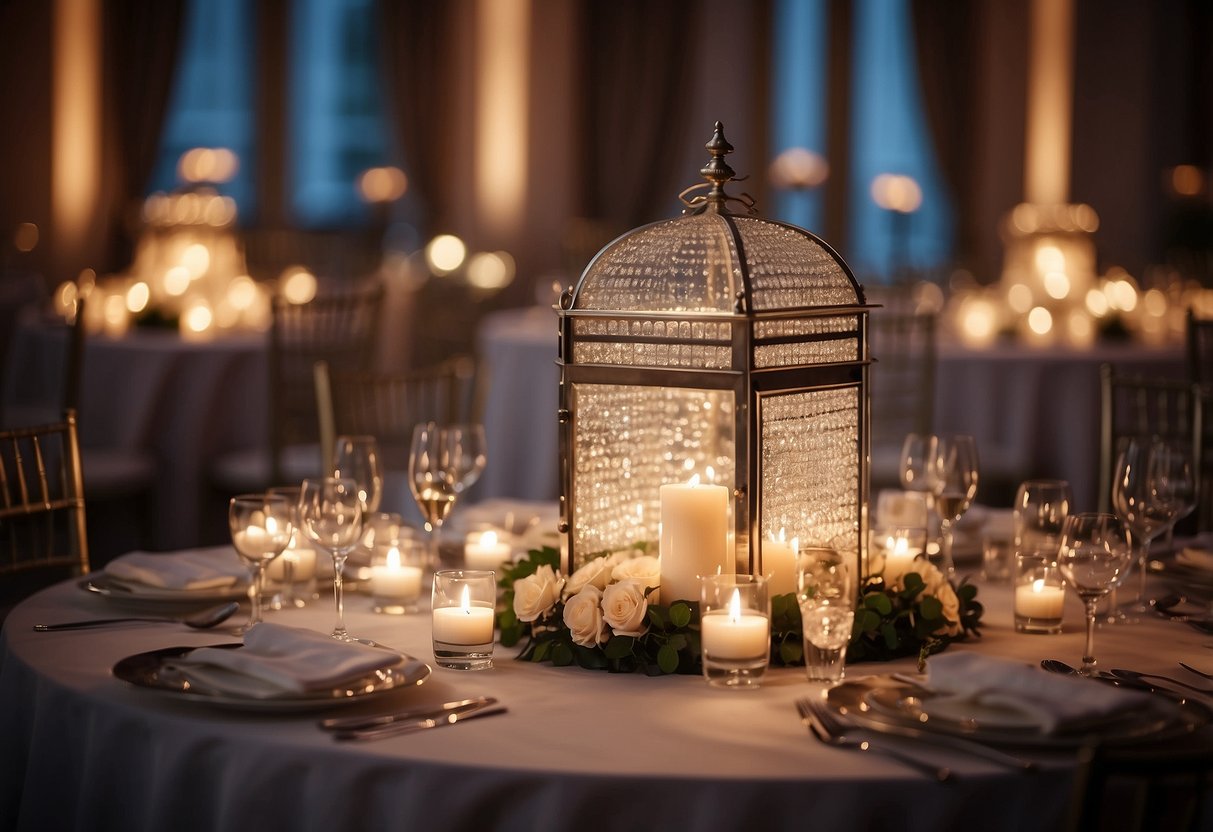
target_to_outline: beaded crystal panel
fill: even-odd
[[[620,239],[599,255],[583,277],[577,300],[577,308],[631,311],[731,312],[741,279],[738,269],[739,260],[730,231],[719,216],[705,214],[680,218],[644,227]]]
[[[660,516],[659,488],[664,483],[686,482],[696,473],[703,480],[726,484],[733,483],[735,443],[732,391],[720,391],[629,385],[580,384],[572,385],[575,418],[571,453],[573,503],[573,570],[597,555],[646,542],[656,546]]]
[[[762,539],[778,538],[781,531],[788,539],[797,537],[801,546],[828,546],[847,551],[857,551],[859,508],[859,388],[847,387],[765,396],[761,399],[761,475]]]
[[[736,217],[735,221],[743,240],[752,288],[752,306],[757,310],[855,304],[859,302],[857,292],[850,278],[834,255],[820,243],[803,232],[790,227],[752,218]]]
[[[717,321],[697,321],[633,320],[606,318],[591,318],[574,320],[573,329],[576,339],[572,352],[575,363],[627,365],[638,366],[728,369],[732,361],[730,324]]]

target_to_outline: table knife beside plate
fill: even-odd
[[[379,727],[401,722],[415,722],[421,720],[439,718],[452,712],[463,712],[469,709],[495,704],[498,700],[493,697],[480,696],[472,698],[448,702],[438,705],[419,706],[395,712],[367,715],[323,719],[318,724],[321,729],[333,731],[351,731]]]
[[[332,732],[336,740],[369,740],[382,739],[455,724],[455,723],[484,716],[490,716],[508,712],[506,707],[487,702],[468,705],[463,707],[444,711],[436,716],[409,721],[398,721],[386,724],[350,730],[336,730]]]

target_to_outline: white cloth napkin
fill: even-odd
[[[310,630],[263,622],[256,625],[245,634],[243,647],[233,649],[215,648],[198,648],[170,664],[200,689],[253,698],[266,698],[337,689],[375,672],[401,664],[406,659],[401,654],[355,642],[343,642]]]
[[[1014,661],[985,656],[970,652],[956,652],[932,657],[928,662],[929,687],[938,694],[933,700],[936,705],[968,704],[976,707],[1008,712],[1039,728],[1044,733],[1054,733],[1117,715],[1135,708],[1148,707],[1150,700],[1146,695],[1105,685],[1096,685],[1087,680],[1052,673]],[[955,712],[963,712],[963,708],[951,708]]]
[[[249,577],[249,569],[239,558],[230,545],[205,549],[185,550],[169,553],[132,552],[118,557],[104,567],[105,574],[126,583],[159,589],[186,590],[194,591],[230,588],[247,581]]]
[[[1213,572],[1213,551],[1202,547],[1192,546],[1186,546],[1176,557],[1176,562],[1192,568]]]

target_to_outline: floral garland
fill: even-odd
[[[503,568],[499,582],[503,590],[496,617],[502,645],[510,647],[527,638],[518,659],[617,672],[642,671],[649,675],[701,672],[698,602],[678,598],[661,604],[659,562],[642,547],[594,558],[566,578],[559,571],[559,551],[546,546]],[[977,634],[983,609],[976,599],[976,588],[964,582],[954,588],[931,563],[917,559],[900,571],[865,577],[848,651],[848,661],[883,660],[917,654],[920,663],[952,642]],[[799,607],[794,594],[784,594],[771,598],[772,664],[788,666],[803,664],[803,639]]]

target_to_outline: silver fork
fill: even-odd
[[[892,758],[940,782],[949,782],[953,776],[951,770],[943,766],[939,766],[889,746],[871,744],[870,740],[849,736],[847,727],[831,713],[825,703],[806,698],[800,698],[796,702],[802,721],[819,741],[832,746],[882,754]]]

